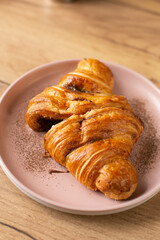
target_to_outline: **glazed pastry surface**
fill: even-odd
[[[51,129],[45,134],[43,145],[45,150],[60,164],[66,167],[76,179],[90,189],[95,191],[98,190],[104,193],[107,197],[118,200],[129,198],[136,189],[138,182],[138,175],[136,169],[128,159],[135,143],[138,139],[143,129],[142,123],[134,114],[126,98],[122,96],[113,95],[112,91],[113,85],[113,75],[107,66],[97,60],[91,59],[85,59],[80,61],[75,71],[64,76],[61,80],[59,85],[48,88],[30,100],[26,117],[29,126],[34,130],[41,131]],[[62,121],[59,123],[56,121]]]

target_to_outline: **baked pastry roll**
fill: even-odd
[[[138,181],[138,175],[136,169],[128,159],[135,143],[138,139],[143,129],[142,123],[134,114],[130,105],[125,97],[112,94],[113,82],[113,76],[110,70],[102,63],[93,59],[85,59],[79,62],[77,69],[73,72],[64,76],[61,80],[59,85],[48,88],[38,95],[33,98],[30,102],[26,116],[26,120],[31,128],[38,131],[42,131],[49,128],[57,120],[62,122],[53,125],[45,135],[43,145],[45,150],[60,164],[66,167],[76,179],[93,191],[99,190],[104,193],[107,197],[118,200],[129,198],[136,189]]]

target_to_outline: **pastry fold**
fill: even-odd
[[[75,71],[65,75],[62,78],[57,86],[48,87],[41,93],[32,98],[29,104],[26,116],[26,120],[28,124],[33,130],[38,131],[45,131],[49,129],[54,124],[75,114],[77,115],[84,114],[88,111],[93,109],[102,108],[108,106],[113,102],[117,102],[117,105],[128,105],[124,97],[113,96],[112,92],[113,84],[113,76],[109,68],[102,63],[97,60],[93,59],[85,59],[80,61]]]

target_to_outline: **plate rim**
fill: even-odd
[[[52,200],[50,200],[36,193],[19,181],[12,173],[8,168],[4,162],[2,158],[0,152],[0,165],[2,169],[7,176],[15,186],[28,196],[38,202],[44,205],[61,211],[75,214],[88,215],[104,215],[116,213],[124,211],[135,207],[147,201],[155,195],[160,191],[160,184],[158,185],[157,185],[148,192],[137,198],[133,200],[125,206],[125,204],[116,206],[117,207],[113,206],[109,211],[109,209],[99,210],[87,210],[77,209],[77,207],[69,207],[68,205],[60,203],[60,204]],[[4,99],[7,95],[10,90],[20,82],[27,76],[32,73],[40,70],[43,68],[49,67],[56,64],[60,64],[68,62],[75,62],[75,63],[81,60],[82,59],[67,59],[63,60],[55,61],[43,64],[32,69],[28,71],[21,76],[9,86],[0,98],[0,106]],[[102,62],[107,65],[107,64],[123,70],[138,76],[140,78],[149,86],[155,91],[156,95],[160,98],[160,89],[156,86],[148,79],[139,73],[138,73],[133,70],[121,65],[107,61],[100,61]]]

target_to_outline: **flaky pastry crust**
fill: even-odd
[[[107,197],[118,200],[129,198],[136,189],[138,182],[138,175],[136,169],[128,159],[135,143],[143,130],[142,122],[135,116],[130,105],[125,97],[112,94],[113,84],[113,74],[107,66],[95,59],[83,59],[78,65],[75,71],[65,75],[57,86],[53,86],[46,89],[32,99],[29,104],[26,116],[26,120],[28,124],[33,130],[42,131],[50,129],[45,135],[43,145],[45,150],[60,164],[66,167],[76,179],[93,191],[99,190],[104,193]]]

